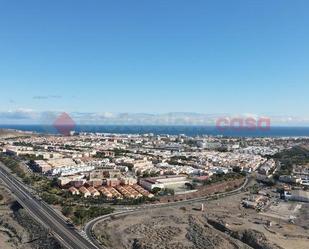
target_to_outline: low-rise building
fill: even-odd
[[[33,168],[37,171],[41,173],[45,173],[51,170],[52,168],[52,166],[45,161],[43,160],[35,160],[33,166]]]
[[[69,192],[73,195],[79,195],[80,194],[79,190],[74,187],[70,187],[69,190]]]
[[[120,180],[121,184],[126,185],[132,185],[137,184],[137,179],[133,177],[124,177],[126,176],[120,178]]]
[[[286,175],[282,175],[279,177],[279,181],[286,183],[299,183],[301,182],[301,178],[295,177],[296,176]]]
[[[113,195],[106,187],[102,186],[98,188],[98,192],[99,190],[102,194],[104,196],[108,198],[112,198],[113,196]]]
[[[286,192],[284,193],[285,195],[285,199],[287,200],[303,202],[309,202],[309,193],[308,191],[296,190],[291,190],[290,192]]]
[[[90,186],[89,188],[88,186],[88,190],[93,198],[94,197],[100,196],[100,192],[96,189],[94,187]]]
[[[79,188],[79,191],[83,196],[84,197],[86,198],[91,196],[91,195],[90,191],[85,187],[83,186]]]
[[[102,186],[103,182],[103,180],[101,179],[92,179],[87,182],[90,186],[92,186],[96,188]]]
[[[107,189],[113,196],[113,198],[122,199],[123,198],[122,194],[118,192],[115,188],[111,187],[107,188]]]
[[[154,196],[154,195],[146,190],[140,186],[136,184],[135,183],[132,187],[137,191],[144,196],[149,198],[153,198]]]
[[[140,179],[139,182],[140,185],[144,188],[150,191],[155,188],[159,188],[161,189],[168,188],[170,187],[183,185],[190,182],[187,178],[187,176],[177,175],[179,176],[171,175],[169,176],[164,176],[149,178]]]
[[[120,180],[117,178],[107,178],[106,181],[106,185],[109,187],[115,187],[120,185]]]

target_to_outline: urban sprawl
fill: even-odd
[[[307,139],[303,138],[234,138],[205,136],[191,137],[184,135],[160,135],[148,134],[140,135],[124,134],[80,133],[72,131],[69,136],[31,134],[12,138],[2,139],[1,144],[3,153],[23,160],[29,171],[56,180],[58,185],[62,190],[83,198],[103,198],[107,200],[124,199],[152,198],[159,196],[159,201],[166,201],[177,200],[177,196],[188,199],[205,194],[205,189],[214,177],[233,174],[248,175],[254,173],[257,180],[266,183],[271,181],[275,175],[284,188],[285,198],[308,200],[308,193],[303,190],[309,186],[308,173],[308,167],[294,167],[292,172],[288,174],[278,174],[282,163],[273,156],[283,151],[302,144]],[[262,198],[257,198],[253,200],[244,200],[244,205],[256,208]],[[298,188],[294,190],[288,187],[287,184],[297,184]],[[224,190],[232,186],[226,185]]]

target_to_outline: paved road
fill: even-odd
[[[88,238],[84,237],[80,234],[73,228],[68,225],[65,220],[44,202],[35,198],[24,185],[23,183],[18,180],[10,173],[6,169],[0,161],[0,178],[7,186],[12,192],[18,201],[24,208],[28,210],[31,215],[39,222],[45,226],[66,248],[71,249],[96,249],[101,248],[92,244]]]
[[[138,213],[136,212],[141,212],[147,210],[157,208],[177,206],[180,206],[186,204],[190,204],[207,201],[207,200],[211,200],[225,197],[230,196],[241,193],[241,191],[247,187],[253,179],[250,175],[249,177],[247,177],[243,185],[236,189],[229,192],[215,194],[213,195],[202,197],[186,200],[175,202],[170,203],[154,204],[149,204],[137,206],[133,208],[128,208],[118,209],[119,211],[114,213],[105,215],[100,217],[98,217],[90,221],[85,225],[84,230],[85,234],[87,234],[87,237],[91,239],[92,243],[96,245],[97,247],[106,248],[98,241],[93,233],[93,229],[95,225],[99,222],[109,219],[112,216],[117,216]]]
[[[177,202],[161,204],[151,204],[138,206],[134,208],[126,209],[114,213],[99,217],[87,223],[84,229],[83,236],[77,232],[74,228],[70,227],[62,217],[58,214],[48,205],[44,202],[35,198],[23,183],[19,181],[10,173],[4,168],[2,163],[0,161],[0,177],[16,197],[16,198],[23,207],[28,210],[30,214],[52,232],[57,239],[67,248],[72,249],[94,249],[105,248],[96,239],[92,231],[94,226],[100,221],[110,218],[111,215],[121,215],[143,211],[155,208],[170,207],[206,201],[216,198],[221,198],[240,193],[248,184],[251,181],[247,178],[244,184],[239,188],[230,192],[212,195],[210,196],[181,201]]]

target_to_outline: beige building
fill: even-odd
[[[86,198],[91,196],[91,195],[90,191],[85,187],[83,186],[79,188],[79,191],[83,196],[84,197]]]
[[[81,193],[78,191],[79,190],[74,187],[70,187],[69,190],[69,192],[73,195],[78,195]]]

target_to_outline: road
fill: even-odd
[[[78,231],[73,228],[58,214],[54,211],[51,207],[41,200],[37,200],[35,196],[31,194],[22,182],[21,182],[7,170],[5,166],[0,162],[0,179],[4,182],[7,187],[13,194],[16,198],[19,203],[39,222],[47,228],[63,246],[69,249],[96,249],[101,248],[96,246],[87,238],[82,236]]]
[[[222,198],[233,195],[238,194],[250,184],[254,177],[250,176],[245,178],[246,179],[242,186],[234,190],[228,192],[215,194],[213,195],[186,200],[175,202],[170,203],[154,204],[150,204],[138,206],[134,208],[127,209],[125,208],[122,210],[115,213],[104,215],[100,217],[98,217],[90,221],[85,225],[84,230],[84,231],[87,235],[87,237],[91,239],[92,243],[101,248],[106,248],[98,241],[93,233],[93,229],[96,224],[100,222],[108,219],[112,216],[114,217],[122,215],[133,214],[139,212],[145,211],[150,209],[157,208],[167,207],[180,206],[186,204],[190,204],[207,201],[215,199]]]
[[[216,194],[214,195],[176,202],[161,204],[151,204],[143,205],[128,209],[126,208],[115,213],[102,216],[92,220],[93,221],[88,222],[84,228],[84,236],[67,224],[65,220],[58,214],[47,204],[43,201],[36,198],[27,188],[27,187],[3,167],[4,166],[0,161],[0,178],[7,186],[15,196],[19,203],[38,221],[51,231],[57,240],[58,239],[66,248],[73,249],[94,249],[105,248],[96,239],[92,231],[94,226],[101,221],[109,218],[112,216],[122,215],[144,211],[149,209],[176,206],[201,202],[214,199],[215,198],[221,198],[240,193],[249,183],[251,179],[247,178],[243,185],[237,189],[229,192]]]

